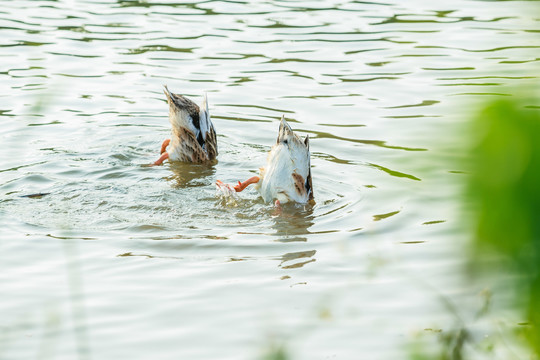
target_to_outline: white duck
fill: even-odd
[[[217,139],[215,129],[211,121],[208,106],[206,93],[200,108],[193,101],[181,95],[171,93],[165,85],[164,90],[169,106],[169,120],[172,126],[172,131],[171,138],[164,141],[161,147],[161,157],[152,165],[160,165],[165,160],[199,163],[215,159],[217,155]]]
[[[277,141],[268,154],[266,166],[260,169],[259,176],[254,176],[243,182],[239,182],[235,187],[225,184],[219,180],[216,183],[218,190],[226,192],[239,192],[243,190],[251,184],[255,184],[256,188],[262,196],[265,202],[274,201],[276,206],[289,202],[306,203],[313,199],[313,192],[310,165],[309,136],[302,140],[291,128],[282,115]]]

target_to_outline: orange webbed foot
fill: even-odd
[[[216,183],[216,188],[220,197],[227,200],[228,201],[235,198],[236,194],[236,192],[234,188],[230,185],[222,182],[223,181],[217,180]]]
[[[281,205],[280,201],[276,199],[274,203],[274,214],[275,216],[279,216],[282,215],[283,211],[282,205]]]
[[[217,180],[216,183],[216,187],[219,189],[224,188],[228,188],[232,190],[231,186],[228,184],[223,183],[221,180]]]

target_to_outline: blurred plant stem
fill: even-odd
[[[76,340],[76,347],[79,360],[87,360],[91,358],[91,353],[89,344],[89,340],[86,317],[84,290],[82,274],[78,250],[78,246],[73,239],[67,237],[63,240],[64,244],[64,251],[66,259],[67,272],[69,289],[69,296],[71,308],[74,335]]]

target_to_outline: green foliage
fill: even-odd
[[[475,129],[478,140],[473,150],[474,163],[471,170],[470,195],[477,200],[479,217],[476,235],[479,245],[486,245],[514,257],[530,262],[534,260],[529,257],[536,252],[529,252],[528,246],[537,246],[538,242],[532,240],[540,235],[540,222],[534,221],[540,213],[540,120],[537,111],[523,109],[516,102],[498,101],[488,106],[476,120]]]
[[[265,352],[262,358],[262,360],[286,360],[290,359],[284,346],[280,346],[275,344],[271,344],[271,345]]]
[[[467,191],[467,201],[473,201],[474,244],[473,261],[480,262],[488,258],[492,260],[494,255],[504,261],[496,261],[492,269],[496,274],[504,269],[505,264],[517,273],[518,277],[522,281],[516,289],[521,289],[520,297],[527,302],[526,315],[532,326],[529,336],[530,343],[536,354],[540,355],[540,306],[540,259],[540,110],[531,104],[531,100],[516,97],[514,100],[501,100],[491,103],[475,118],[472,131],[473,142],[469,181]]]
[[[412,343],[410,348],[409,355],[409,360],[464,360],[465,344],[467,343],[468,335],[467,331],[464,328],[460,327],[446,331],[431,329],[424,329],[424,334],[420,335],[416,343]],[[432,348],[426,347],[427,343],[425,338],[429,335],[435,335],[437,339],[437,346]],[[428,334],[429,331],[433,334]]]

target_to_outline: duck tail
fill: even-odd
[[[167,86],[168,85],[163,85],[164,89],[164,91],[163,89],[165,95],[166,95],[168,102],[170,103],[172,99],[172,94],[169,90]]]
[[[203,136],[203,139],[206,140],[206,136],[212,127],[212,124],[210,119],[210,115],[209,111],[208,106],[207,94],[205,92],[204,97],[200,108],[199,117],[199,122],[200,130]]]

